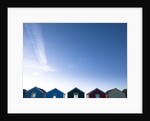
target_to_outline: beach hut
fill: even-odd
[[[23,89],[23,98],[25,98],[25,95],[27,91],[26,89]]]
[[[53,89],[47,92],[45,97],[48,98],[64,98],[65,96],[65,94],[61,91],[56,88]]]
[[[106,96],[105,92],[104,92],[101,90],[97,88],[93,90],[86,94],[86,97],[89,98],[106,98]]]
[[[126,98],[125,93],[116,88],[109,90],[105,93],[107,94],[107,98]]]
[[[86,94],[81,90],[76,87],[75,88],[68,92],[67,95],[68,93],[68,98],[84,98],[84,94]]]
[[[25,97],[26,98],[44,98],[45,97],[45,93],[47,93],[42,89],[38,87],[35,87],[31,89],[26,92]]]
[[[124,92],[127,99],[127,89],[125,89],[121,91]]]

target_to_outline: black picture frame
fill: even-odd
[[[142,100],[143,108],[143,113],[141,114],[135,114],[131,115],[127,114],[125,115],[129,115],[127,117],[123,114],[117,115],[107,114],[109,115],[101,114],[102,115],[96,114],[89,115],[85,114],[78,114],[78,116],[83,116],[87,118],[92,117],[96,118],[97,117],[101,118],[105,118],[109,116],[110,120],[111,118],[115,118],[117,117],[118,119],[123,117],[127,119],[128,118],[132,118],[136,119],[140,118],[143,119],[143,117],[147,116],[148,112],[150,112],[150,106],[149,101],[150,103],[149,96],[150,96],[149,91],[150,93],[149,87],[150,83],[149,82],[149,75],[148,62],[150,62],[148,57],[149,47],[149,39],[150,41],[149,34],[149,21],[150,21],[149,17],[150,15],[149,8],[143,5],[144,2],[124,2],[120,1],[119,3],[114,1],[110,2],[106,1],[101,3],[93,2],[88,2],[84,3],[80,2],[79,3],[71,1],[69,2],[63,2],[65,1],[57,2],[58,1],[52,2],[40,0],[36,1],[34,0],[32,1],[28,0],[20,1],[12,0],[14,1],[8,0],[1,0],[0,3],[1,27],[0,27],[2,34],[1,33],[1,38],[3,43],[2,45],[3,49],[2,52],[4,55],[2,56],[3,60],[4,60],[2,64],[4,67],[3,71],[4,73],[3,75],[4,77],[2,81],[1,87],[2,91],[2,96],[3,100],[1,104],[3,108],[0,110],[2,111],[1,115],[3,119],[7,117],[12,118],[14,114],[8,114],[7,111],[7,78],[8,80],[7,73],[8,73],[7,66],[7,37],[8,39],[7,32],[7,8],[10,7],[142,7],[143,9],[143,24],[142,22],[143,28],[142,33],[143,37],[142,48],[142,58],[143,56],[142,63],[143,67],[142,68],[143,90],[143,102]],[[58,117],[57,115],[53,114],[47,114],[43,117],[47,118],[54,118]],[[43,116],[44,115],[43,114],[39,114],[35,116],[37,119]],[[60,115],[59,113],[59,118],[63,118],[67,115]],[[76,115],[70,115],[72,114],[68,115],[71,116],[77,119]],[[29,115],[26,115],[26,119],[32,115],[27,114]],[[19,114],[20,116],[23,117],[23,114]]]

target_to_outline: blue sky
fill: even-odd
[[[95,87],[107,92],[108,89],[117,88],[121,90],[128,87],[127,86],[127,23],[43,23],[39,24],[35,23],[24,23],[23,26],[23,88],[28,89],[37,86],[42,88],[48,91],[54,88],[57,88],[65,92],[65,93],[72,89],[72,88],[77,87],[86,92],[92,91]]]

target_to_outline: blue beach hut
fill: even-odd
[[[61,91],[56,88],[55,88],[51,90],[46,93],[46,98],[64,98],[65,96],[65,94]]]

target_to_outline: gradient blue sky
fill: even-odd
[[[24,23],[23,26],[23,88],[29,89],[35,86],[42,87],[46,92],[56,87],[66,93],[73,88],[77,87],[87,93],[95,88],[98,88],[104,91],[114,88],[122,89],[127,88],[127,23],[43,23],[39,24],[33,23]]]

